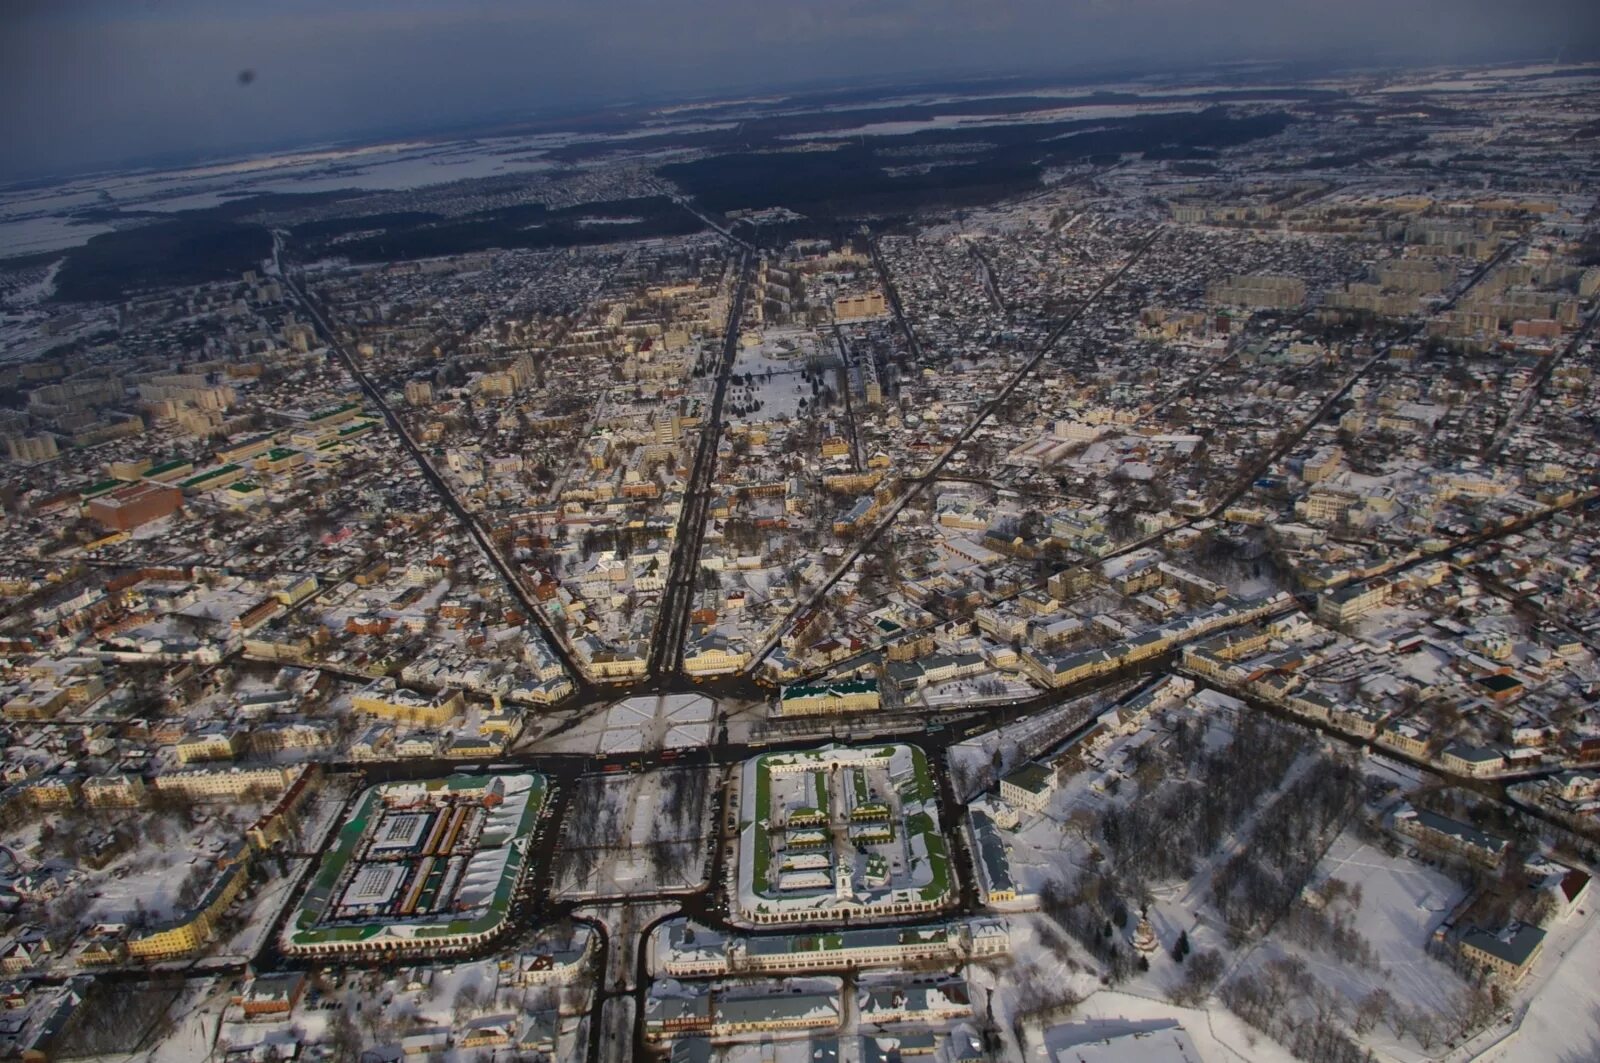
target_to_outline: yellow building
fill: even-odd
[[[1365,584],[1358,584],[1322,594],[1317,601],[1317,619],[1328,624],[1346,624],[1380,607],[1388,601],[1392,587],[1388,580],[1378,579]]]
[[[59,714],[70,701],[68,693],[64,688],[50,686],[24,690],[8,700],[0,710],[0,716],[13,721],[34,721],[50,719]]]
[[[58,776],[51,776],[32,780],[21,785],[22,796],[26,803],[35,809],[48,810],[71,808],[76,804],[80,790],[78,782],[73,778]]]
[[[135,776],[119,775],[99,775],[85,779],[81,787],[81,795],[85,805],[92,808],[115,807],[136,807],[142,803],[146,790],[143,780]]]
[[[690,647],[683,660],[684,670],[691,675],[709,675],[741,671],[749,662],[749,651],[734,648],[719,640],[710,640]]]
[[[871,292],[862,294],[838,297],[834,303],[834,314],[837,319],[843,321],[854,320],[881,315],[886,312],[886,303],[884,295],[878,292]]]
[[[245,768],[230,767],[219,769],[196,768],[170,772],[154,779],[154,787],[157,792],[177,795],[200,801],[238,799],[252,793],[265,792],[278,793],[288,786],[297,769],[273,767]]]
[[[254,460],[255,467],[259,472],[280,473],[306,463],[306,456],[303,451],[277,446]]]
[[[242,841],[219,861],[220,873],[193,909],[139,936],[130,939],[126,947],[129,958],[158,962],[186,957],[198,951],[212,939],[216,921],[238,895],[247,881],[250,850],[248,843]]]
[[[878,681],[874,678],[821,685],[802,684],[784,688],[779,697],[779,714],[785,716],[821,715],[876,710],[881,703]]]
[[[219,462],[225,464],[244,462],[273,448],[274,442],[272,436],[260,436],[218,449],[215,456]]]
[[[175,744],[175,752],[178,762],[184,764],[200,761],[232,760],[237,752],[236,738],[232,734],[219,731],[211,731],[192,735]]]
[[[516,381],[512,374],[505,372],[485,373],[477,382],[478,391],[483,395],[502,397],[512,397],[516,390]]]
[[[316,592],[319,587],[317,576],[308,574],[297,574],[286,576],[274,581],[272,593],[279,602],[286,606],[294,606]]]
[[[447,689],[431,696],[397,686],[392,679],[384,678],[378,680],[353,696],[352,705],[356,710],[377,717],[415,726],[442,726],[459,713],[465,705],[465,698],[460,690]]]
[[[1544,931],[1535,926],[1525,925],[1492,933],[1481,930],[1473,930],[1464,935],[1459,943],[1462,957],[1468,964],[1480,968],[1490,977],[1513,984],[1520,982],[1527,974],[1542,952],[1545,935]]]
[[[591,660],[590,669],[597,678],[612,679],[622,679],[643,676],[647,669],[647,660],[636,656],[626,656],[604,653]]]

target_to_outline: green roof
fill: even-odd
[[[1472,946],[1514,966],[1521,967],[1529,961],[1535,952],[1543,943],[1546,935],[1543,930],[1533,925],[1522,925],[1496,933],[1475,928],[1463,935],[1461,944]]]
[[[876,679],[868,678],[828,684],[797,684],[784,688],[781,696],[784,701],[800,698],[819,697],[837,697],[860,693],[870,693],[878,691],[878,683]]]
[[[271,443],[273,437],[271,433],[266,433],[234,443],[229,443],[219,448],[219,452],[224,450],[233,451]]]
[[[144,478],[153,478],[186,466],[192,466],[192,462],[187,459],[178,458],[163,463],[152,468],[143,474]]]
[[[80,498],[87,499],[108,493],[121,485],[124,482],[113,478],[100,481],[94,484],[80,492]]]
[[[290,448],[282,447],[275,447],[266,453],[265,457],[270,461],[277,462],[293,456],[301,452]]]
[[[770,762],[791,764],[824,759],[821,749],[801,752],[764,754],[756,758],[754,822],[742,821],[741,828],[752,828],[752,888],[758,897],[771,898],[772,884],[769,880],[772,847],[768,827],[771,811]],[[910,836],[922,836],[930,872],[930,882],[919,891],[925,901],[946,897],[951,887],[948,846],[929,811],[917,811],[906,816],[902,823]],[[898,788],[904,801],[932,802],[937,793],[925,753],[920,747],[908,744],[902,747],[890,745],[874,749],[871,754],[876,761],[893,756],[898,748],[909,750],[912,770],[909,777],[899,777]],[[850,829],[850,838],[872,841],[877,835],[889,841],[897,833],[893,824],[855,824]],[[826,773],[812,769],[806,789],[815,789],[826,808]],[[790,819],[800,818],[808,822],[818,810],[807,807],[791,810]],[[858,810],[889,812],[889,806],[874,802],[858,806]],[[791,830],[786,843],[791,850],[801,847],[797,833]],[[854,791],[859,795],[865,787],[864,777]],[[755,910],[768,910],[760,902]]]
[[[1049,788],[1050,772],[1041,765],[1031,761],[1007,775],[1002,781],[1035,794],[1043,792]]]
[[[930,883],[922,889],[920,896],[925,901],[935,900],[947,894],[950,888],[949,863],[947,846],[943,834],[935,828],[932,818],[926,813],[920,812],[906,818],[906,826],[911,836],[921,836],[927,853],[931,875]]]
[[[332,899],[331,892],[358,846],[375,814],[381,811],[383,783],[369,789],[354,814],[338,829],[334,843],[322,861],[295,914],[293,939],[296,943],[357,942],[377,936],[389,925],[383,920],[333,926],[316,926]],[[500,884],[483,916],[415,925],[412,933],[418,939],[487,931],[503,920],[509,908],[511,885],[517,881],[522,869],[522,853],[514,847],[509,851]],[[527,834],[543,809],[548,792],[545,776],[528,772],[535,784],[515,833]],[[484,785],[491,775],[455,775],[421,783],[429,791],[471,789]]]
[[[241,466],[229,463],[207,471],[183,481],[180,486],[185,489],[189,489],[201,487],[208,482],[228,474],[241,471]]]
[[[310,414],[309,421],[314,422],[322,420],[353,410],[360,410],[361,404],[357,402],[349,402]]]

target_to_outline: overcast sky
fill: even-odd
[[[0,177],[62,172],[164,153],[221,154],[259,145],[294,143],[544,111],[595,101],[669,99],[691,93],[769,87],[871,76],[1084,71],[1247,58],[1431,63],[1497,57],[1592,56],[1600,45],[1600,0],[720,0],[0,0]]]

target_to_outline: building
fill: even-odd
[[[657,1041],[700,1032],[718,1038],[750,1033],[837,1029],[840,1020],[842,983],[837,978],[821,977],[809,980],[827,987],[816,991],[795,986],[776,986],[716,983],[709,987],[695,987],[686,995],[666,995],[658,991],[656,982],[645,1002],[645,1029],[648,1040]]]
[[[1394,829],[1432,848],[1461,855],[1475,862],[1492,867],[1503,863],[1509,843],[1504,839],[1455,820],[1424,810],[1404,805],[1394,814]]]
[[[192,909],[130,938],[126,946],[129,958],[155,963],[192,956],[211,941],[215,932],[216,922],[244,887],[248,878],[248,863],[252,850],[248,842],[241,840],[219,860],[219,874]]]
[[[981,898],[985,905],[1004,908],[1032,905],[1034,898],[1021,893],[1011,871],[1009,853],[998,826],[987,810],[975,806],[969,810],[968,821]]]
[[[181,481],[179,485],[181,490],[194,494],[223,489],[245,478],[247,472],[242,465],[235,463],[226,463]]]
[[[70,808],[77,803],[80,792],[80,785],[76,777],[54,774],[22,782],[18,787],[19,797],[28,805],[37,810],[54,810]]]
[[[353,696],[352,705],[355,710],[374,716],[414,726],[442,727],[463,710],[465,699],[460,690],[447,689],[431,696],[400,687],[390,678],[385,677],[377,680]]]
[[[1042,765],[1030,762],[1001,779],[999,789],[1001,799],[1015,807],[1039,814],[1043,813],[1056,789],[1057,781],[1054,773]]]
[[[305,972],[290,972],[284,974],[260,975],[250,979],[240,992],[234,996],[233,1002],[240,1006],[247,1019],[280,1017],[289,1015],[306,991],[308,980]]]
[[[732,974],[792,974],[869,967],[890,967],[920,963],[948,965],[1009,952],[1009,936],[1005,922],[993,919],[919,927],[856,928],[815,933],[731,937],[679,919],[660,925],[654,933],[653,948],[663,971],[671,977],[702,977]]]
[[[128,935],[128,926],[118,923],[100,923],[87,928],[72,945],[71,955],[82,967],[104,966],[122,962],[126,957],[126,939]]]
[[[570,984],[580,976],[587,966],[595,939],[593,932],[579,923],[575,939],[568,947],[525,952],[499,960],[500,979],[502,984],[515,987]]]
[[[785,716],[826,715],[877,710],[881,703],[878,680],[869,678],[830,684],[797,684],[783,688],[779,700],[779,714]]]
[[[883,315],[886,311],[886,302],[883,293],[877,291],[856,295],[840,296],[834,300],[834,316],[841,321],[849,321]]]
[[[460,1048],[474,1048],[493,1047],[510,1044],[516,1027],[516,1015],[512,1013],[504,1013],[475,1018],[468,1021],[456,1039],[456,1046]]]
[[[14,461],[36,462],[49,460],[57,456],[58,448],[56,437],[47,434],[29,437],[17,436],[6,436],[6,444],[9,457]]]
[[[81,795],[85,805],[92,808],[119,808],[136,807],[143,802],[146,791],[144,781],[136,776],[117,774],[108,774],[87,777],[81,785]]]
[[[1532,968],[1543,948],[1546,933],[1535,925],[1515,924],[1493,932],[1474,928],[1463,934],[1459,943],[1460,956],[1468,965],[1481,970],[1489,977],[1513,985],[1519,983]]]
[[[174,750],[179,764],[187,764],[198,761],[232,760],[237,752],[236,736],[230,731],[220,728],[211,728],[187,737],[176,743]]]
[[[126,485],[90,500],[86,508],[86,516],[108,528],[119,531],[127,531],[176,513],[182,506],[182,492],[178,488],[151,482],[143,482]]]
[[[1355,584],[1319,595],[1316,608],[1318,620],[1333,625],[1347,624],[1382,606],[1388,601],[1392,587],[1388,580],[1378,579],[1365,583]]]
[[[1422,759],[1427,757],[1428,746],[1432,738],[1431,733],[1419,726],[1403,720],[1387,722],[1377,733],[1377,740],[1380,744],[1388,746],[1414,758]]]
[[[160,794],[174,794],[198,801],[236,800],[251,794],[275,794],[287,788],[302,770],[298,767],[267,767],[235,768],[221,769],[185,769],[158,776],[154,781],[154,789]]]
[[[1505,756],[1497,750],[1452,741],[1441,750],[1441,762],[1446,769],[1462,775],[1481,777],[1495,774],[1505,769]]]
[[[1300,306],[1305,300],[1306,286],[1304,281],[1296,277],[1261,274],[1257,275],[1235,275],[1211,283],[1207,290],[1207,300],[1214,304],[1230,304],[1262,309],[1290,309]]]
[[[695,639],[684,649],[683,670],[691,676],[703,676],[734,673],[743,669],[749,662],[749,652],[732,644],[725,637],[712,633]]]
[[[535,823],[543,809],[547,790],[544,777],[531,773],[515,775],[456,775],[447,777],[381,784],[368,789],[337,834],[334,846],[323,855],[313,887],[305,892],[280,933],[281,949],[288,956],[336,959],[390,957],[424,954],[430,958],[471,953],[498,939],[510,925],[511,903],[524,876]]]

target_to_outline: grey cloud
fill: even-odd
[[[546,0],[536,3],[344,0],[260,0],[247,4],[194,0],[28,3],[5,2],[0,43],[0,136],[8,147],[0,170],[16,175],[87,166],[162,152],[221,153],[265,143],[313,140],[492,116],[509,116],[610,99],[643,99],[734,88],[759,89],[848,77],[1087,70],[1251,58],[1423,61],[1592,53],[1600,39],[1600,7],[1591,0],[1531,0],[1515,5],[1478,0],[836,0],[766,4],[749,0]],[[257,75],[246,85],[237,76],[246,68]]]

